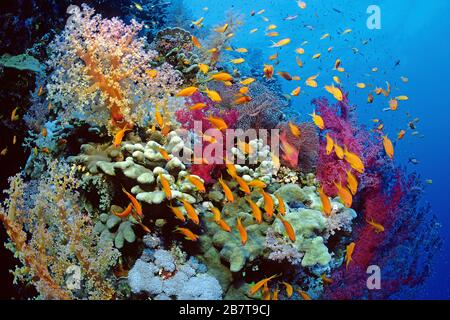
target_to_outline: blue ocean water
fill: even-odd
[[[429,262],[432,266],[433,274],[417,294],[417,298],[430,299],[450,299],[449,259],[450,255],[450,218],[447,201],[450,197],[448,182],[450,175],[450,152],[447,141],[450,124],[450,100],[447,79],[450,69],[448,58],[450,54],[450,20],[446,18],[450,11],[450,3],[445,0],[422,1],[418,0],[386,0],[382,1],[350,0],[305,1],[308,9],[300,10],[295,0],[252,1],[242,0],[190,0],[184,2],[195,18],[205,17],[204,24],[207,28],[224,23],[227,10],[244,14],[244,24],[233,43],[234,47],[257,48],[262,51],[255,56],[268,63],[268,57],[278,51],[280,63],[276,68],[304,78],[320,73],[319,79],[331,79],[331,72],[336,58],[340,58],[349,76],[342,80],[352,103],[357,105],[360,122],[372,125],[371,119],[381,119],[388,134],[393,137],[413,119],[418,118],[417,135],[412,136],[410,130],[405,139],[396,144],[396,163],[407,166],[409,171],[417,171],[423,179],[432,179],[433,183],[426,186],[423,201],[430,203],[442,226],[443,247],[434,260]],[[384,112],[385,102],[376,102],[372,105],[366,104],[367,92],[356,88],[356,82],[372,83],[385,87],[385,80],[392,84],[394,95],[409,95],[409,101],[400,104],[398,112]],[[318,92],[305,89],[304,93],[293,102],[292,107],[304,120],[312,110],[310,101]],[[270,48],[270,39],[264,35],[265,29],[270,24],[275,24],[280,35],[277,40],[290,37],[294,44],[277,50]],[[377,5],[381,10],[381,30],[369,30],[365,22],[369,16],[366,11],[369,5]],[[305,65],[301,70],[296,66],[294,49],[300,47],[305,40],[309,42],[303,46],[309,54],[304,59]],[[298,85],[284,81],[284,92],[289,93]],[[311,61],[312,52],[323,54],[317,61]],[[252,17],[248,14],[253,10],[257,12],[263,9],[264,13]],[[282,20],[289,15],[298,15],[297,19],[290,21]],[[344,36],[339,33],[350,28],[352,32]],[[330,32],[330,37],[323,40],[319,37]],[[403,76],[410,80],[405,84],[399,79]],[[327,55],[327,49],[333,46],[333,54]],[[420,164],[413,164],[409,159],[417,159]],[[258,28],[257,32],[249,34],[253,28]],[[372,68],[378,68],[378,73],[371,72]],[[411,253],[421,255],[420,251]]]

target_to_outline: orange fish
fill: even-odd
[[[217,81],[227,82],[228,81],[232,81],[233,79],[233,77],[228,73],[224,72],[220,72],[213,75],[211,75],[211,79],[209,80],[213,79]]]
[[[272,79],[274,72],[274,67],[271,65],[264,65],[264,67],[263,71],[266,78],[267,79],[269,80]]]
[[[389,106],[392,111],[393,111],[397,110],[398,106],[398,100],[394,99],[391,99],[389,102]]]
[[[301,133],[299,128],[291,122],[288,122],[288,125],[291,132],[295,137],[299,138],[301,137]]]
[[[146,226],[142,223],[140,222],[138,222],[138,223],[146,233],[151,233],[151,230]]]
[[[358,181],[356,177],[352,174],[350,170],[346,170],[347,176],[347,187],[348,185],[350,192],[351,190],[352,195],[354,195],[357,193],[358,185]]]
[[[236,99],[234,102],[235,105],[239,105],[247,103],[253,100],[252,99],[252,98],[248,96],[243,96],[241,97]]]
[[[346,248],[345,263],[346,261],[346,267],[347,269],[349,264],[352,260],[352,256],[355,248],[355,244],[356,243],[352,242]]]
[[[125,218],[129,216],[131,212],[133,207],[132,203],[131,203],[126,207],[128,208],[124,209],[121,213],[114,213],[117,217],[121,218]]]
[[[168,161],[171,159],[169,155],[166,150],[162,149],[164,148],[159,147],[158,150],[165,160]]]
[[[342,160],[345,156],[344,149],[336,143],[334,143],[334,147],[335,153],[338,158]]]
[[[249,144],[243,141],[239,140],[237,141],[237,145],[240,151],[241,151],[245,154],[249,154],[253,152],[253,151]]]
[[[326,154],[329,155],[330,155],[334,147],[334,142],[332,138],[328,135],[328,132],[326,135]]]
[[[213,207],[210,209],[214,216],[214,220],[217,224],[220,220],[222,220],[221,216],[221,212],[218,208],[214,207]]]
[[[210,115],[208,118],[204,118],[207,120],[211,123],[211,125],[215,127],[216,129],[221,130],[219,131],[225,130],[229,127],[228,126],[225,121],[221,118]]]
[[[187,213],[188,218],[196,224],[198,225],[199,223],[199,217],[194,207],[188,202],[184,200],[181,200],[185,209]]]
[[[187,178],[188,178],[189,182],[195,186],[199,192],[204,193],[206,192],[206,190],[203,182],[198,178],[194,176],[189,175]]]
[[[330,216],[332,212],[332,208],[331,203],[328,196],[325,193],[322,186],[318,189],[319,194],[322,204],[323,208],[323,212],[328,216]]]
[[[40,86],[39,90],[38,91],[38,96],[41,96],[43,92],[43,86]]]
[[[177,97],[187,97],[191,96],[195,93],[198,92],[198,88],[196,87],[188,87],[184,89],[183,89],[176,94]]]
[[[284,46],[290,43],[291,41],[291,39],[290,38],[286,38],[281,40],[276,43],[275,43],[270,47],[274,48]]]
[[[301,88],[302,87],[298,87],[292,91],[291,94],[293,96],[298,96],[300,94]]]
[[[171,206],[169,204],[169,207],[174,214],[176,218],[182,221],[183,222],[187,221],[186,220],[183,213],[182,212],[180,208]]]
[[[273,293],[272,300],[278,300],[278,287],[274,289]]]
[[[273,216],[274,210],[274,203],[272,198],[270,194],[261,189],[260,191],[263,197],[264,201],[264,208],[266,213],[269,218]]]
[[[195,47],[200,48],[202,48],[202,46],[199,41],[196,37],[192,35],[192,41]]]
[[[353,198],[351,192],[345,187],[341,185],[341,182],[339,185],[335,183],[335,185],[338,190],[338,194],[340,198],[344,205],[345,206],[349,209],[352,205]]]
[[[247,232],[244,226],[242,225],[241,220],[238,216],[237,221],[237,228],[239,232],[241,240],[242,245],[246,246],[245,245],[248,237]]]
[[[186,228],[184,228],[178,227],[174,230],[177,231],[184,235],[186,240],[195,241],[197,241],[199,237],[199,236],[195,234],[190,230]]]
[[[288,142],[287,137],[285,132],[283,132],[280,137],[281,147],[282,145],[283,154],[282,156],[285,161],[289,164],[289,166],[294,168],[297,167],[299,154],[299,150],[293,146],[293,145]]]
[[[126,189],[122,187],[122,190],[127,196],[131,202],[133,206],[133,207],[137,214],[141,217],[143,217],[143,213],[141,204],[140,204],[134,196],[125,190]]]
[[[290,284],[286,282],[282,282],[286,288],[286,293],[289,299],[293,294],[293,286]]]
[[[258,224],[260,224],[262,221],[262,214],[260,209],[252,199],[248,197],[245,198],[249,205],[252,211],[252,213]]]
[[[41,134],[44,138],[47,137],[48,133],[46,127],[43,127],[41,133]]]
[[[378,223],[376,223],[372,218],[370,221],[366,219],[366,222],[373,227],[376,233],[380,233],[385,231],[385,230],[384,226]]]
[[[132,130],[126,126],[125,127],[117,132],[114,137],[113,144],[114,147],[119,147],[121,144],[126,132]],[[45,131],[46,133],[46,130]]]
[[[244,95],[248,93],[249,92],[249,88],[245,86],[243,88],[242,86],[239,90],[239,93]]]
[[[170,188],[170,184],[166,177],[163,176],[161,172],[159,175],[160,182],[164,192],[168,200],[171,200],[172,198],[172,192]]]
[[[219,182],[221,185],[225,195],[226,199],[230,202],[234,202],[234,196],[231,190],[222,178],[219,178]]]
[[[297,241],[296,240],[295,231],[290,223],[286,220],[280,215],[276,216],[281,220],[288,235],[289,239],[293,242]]]
[[[327,277],[326,274],[322,274],[321,277],[323,284],[332,284],[333,282],[333,280],[332,279]]]
[[[233,163],[228,160],[229,159],[225,159],[226,167],[227,167],[227,171],[230,176],[234,178],[237,174],[236,168]]]
[[[268,278],[264,278],[266,279],[261,280],[251,287],[249,291],[249,294],[252,295],[256,294],[260,289],[270,281],[275,278],[279,276],[280,275],[274,275]]]
[[[156,122],[160,128],[163,128],[164,126],[164,121],[162,116],[160,112],[159,113],[159,108],[157,107],[156,106],[155,115]]]
[[[248,186],[255,188],[261,188],[263,189],[267,187],[267,185],[263,182],[261,180],[255,179],[248,183]]]
[[[288,81],[292,81],[292,76],[287,72],[281,72],[281,71],[277,73],[278,75],[282,77],[286,80]]]
[[[201,110],[207,106],[206,103],[198,103],[188,108],[192,111],[197,110]]]
[[[11,121],[15,121],[19,120],[19,114],[18,116],[17,112],[19,109],[19,107],[15,108],[11,113]]]
[[[344,151],[344,155],[345,159],[350,165],[350,166],[358,172],[360,173],[364,173],[364,169],[365,170],[363,162],[359,156],[349,151],[345,145]]]
[[[312,115],[311,113],[311,116],[315,125],[320,129],[323,130],[325,127],[323,118],[319,115],[317,115],[314,111]]]
[[[298,290],[303,300],[312,300],[312,299],[305,291],[299,290]]]
[[[223,230],[227,232],[231,232],[231,228],[230,227],[224,220],[220,219],[220,220],[216,222],[221,228]]]
[[[399,134],[398,132],[397,140],[399,140],[403,139],[406,133],[406,131],[404,130],[400,130]]]
[[[245,194],[250,195],[251,191],[246,181],[240,177],[239,176],[235,176],[234,178],[239,185],[241,190],[245,193]]]
[[[162,129],[161,132],[161,133],[163,136],[167,136],[169,133],[171,129],[171,125],[167,124],[165,124]]]
[[[383,136],[383,145],[386,153],[389,157],[389,158],[393,159],[394,155],[394,148],[391,140],[390,140],[387,135]]]
[[[285,215],[286,213],[286,209],[284,201],[281,197],[280,195],[276,194],[275,195],[276,199],[277,197],[278,203],[278,211],[281,215]]]
[[[202,92],[206,93],[209,98],[214,102],[221,102],[222,100],[221,96],[220,95],[217,91],[206,89],[206,90]]]
[[[271,296],[269,287],[268,286],[266,282],[263,286],[262,293],[262,300],[269,301],[267,300],[271,300]]]

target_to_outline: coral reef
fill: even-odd
[[[136,3],[130,6],[119,0],[112,6],[126,11],[125,20],[98,14],[87,5],[70,5],[66,27],[50,41],[50,36],[25,53],[0,57],[1,69],[24,73],[37,84],[30,94],[30,107],[10,110],[10,120],[1,119],[10,131],[23,118],[23,144],[28,158],[20,172],[10,178],[6,198],[0,205],[0,219],[9,237],[7,247],[20,262],[13,274],[15,280],[33,285],[40,299],[136,299],[173,300],[265,299],[270,298],[299,299],[389,298],[424,281],[430,271],[423,261],[431,258],[439,244],[436,221],[417,203],[423,187],[415,175],[408,176],[384,155],[380,129],[371,132],[357,124],[355,113],[346,94],[333,105],[323,98],[314,99],[315,113],[325,124],[300,122],[289,106],[295,100],[285,97],[279,80],[261,77],[261,58],[246,62],[241,56],[248,49],[232,47],[231,42],[244,17],[230,13],[225,24],[216,26],[209,36],[194,21],[190,32],[181,12],[177,17],[179,24],[167,26],[169,8],[162,1],[154,0],[153,5]],[[363,285],[366,269],[371,263],[381,266],[386,274],[386,288],[373,294]],[[337,186],[352,184],[348,151],[363,163],[364,169],[354,173],[353,189],[345,193]],[[267,136],[252,135],[246,129],[279,129],[283,147],[279,158],[278,145],[272,143],[277,130]],[[265,277],[270,280],[260,291],[254,288]],[[43,43],[48,43],[48,58],[41,52]],[[296,289],[292,294],[280,289],[291,285]],[[335,152],[328,150],[328,139],[333,140]],[[346,155],[340,155],[335,146],[341,146]],[[423,252],[422,256],[410,254],[412,250]],[[155,13],[162,15],[153,22]]]

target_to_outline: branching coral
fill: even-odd
[[[112,242],[100,242],[93,234],[93,225],[91,215],[80,208],[79,196],[77,191],[78,183],[75,177],[75,172],[66,165],[54,163],[50,165],[49,174],[38,182],[37,192],[32,197],[32,203],[24,203],[23,192],[26,186],[19,174],[11,179],[11,187],[7,192],[10,197],[1,209],[0,218],[4,225],[12,242],[9,247],[23,263],[25,269],[16,269],[15,274],[18,278],[29,272],[31,276],[30,282],[36,287],[42,299],[71,299],[76,298],[111,299],[114,295],[114,288],[109,273],[120,254],[112,247]],[[71,267],[79,268],[81,272],[81,287],[71,290],[67,285],[66,278]]]
[[[65,30],[50,45],[51,56],[48,62],[48,66],[52,71],[47,87],[49,100],[63,107],[60,117],[66,121],[78,118],[84,120],[90,124],[102,126],[107,125],[109,120],[112,127],[123,127],[128,124],[142,124],[149,114],[152,105],[156,105],[166,98],[168,94],[175,91],[176,86],[180,84],[180,79],[176,72],[168,65],[153,66],[158,52],[145,49],[145,42],[143,38],[136,38],[142,26],[133,20],[130,25],[126,25],[117,18],[110,19],[102,19],[100,15],[94,15],[94,10],[83,4],[82,10],[74,5],[67,10],[70,15]],[[150,77],[146,71],[154,68],[158,71],[156,77]]]

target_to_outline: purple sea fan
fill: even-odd
[[[314,171],[317,165],[318,156],[319,152],[319,137],[316,129],[313,124],[309,123],[303,123],[296,125],[300,131],[300,138],[293,135],[287,123],[282,123],[277,126],[277,129],[280,129],[280,134],[283,135],[284,134],[286,138],[288,143],[295,147],[296,150],[298,150],[298,160],[297,165],[294,169],[298,169],[305,173],[309,173]],[[287,163],[282,163],[290,167]]]
[[[268,88],[264,84],[258,82],[252,83],[249,88],[249,96],[253,99],[249,102],[236,107],[239,112],[239,119],[236,127],[244,130],[251,129],[273,129],[283,120],[284,116],[282,110],[285,107],[286,103],[278,93]]]

